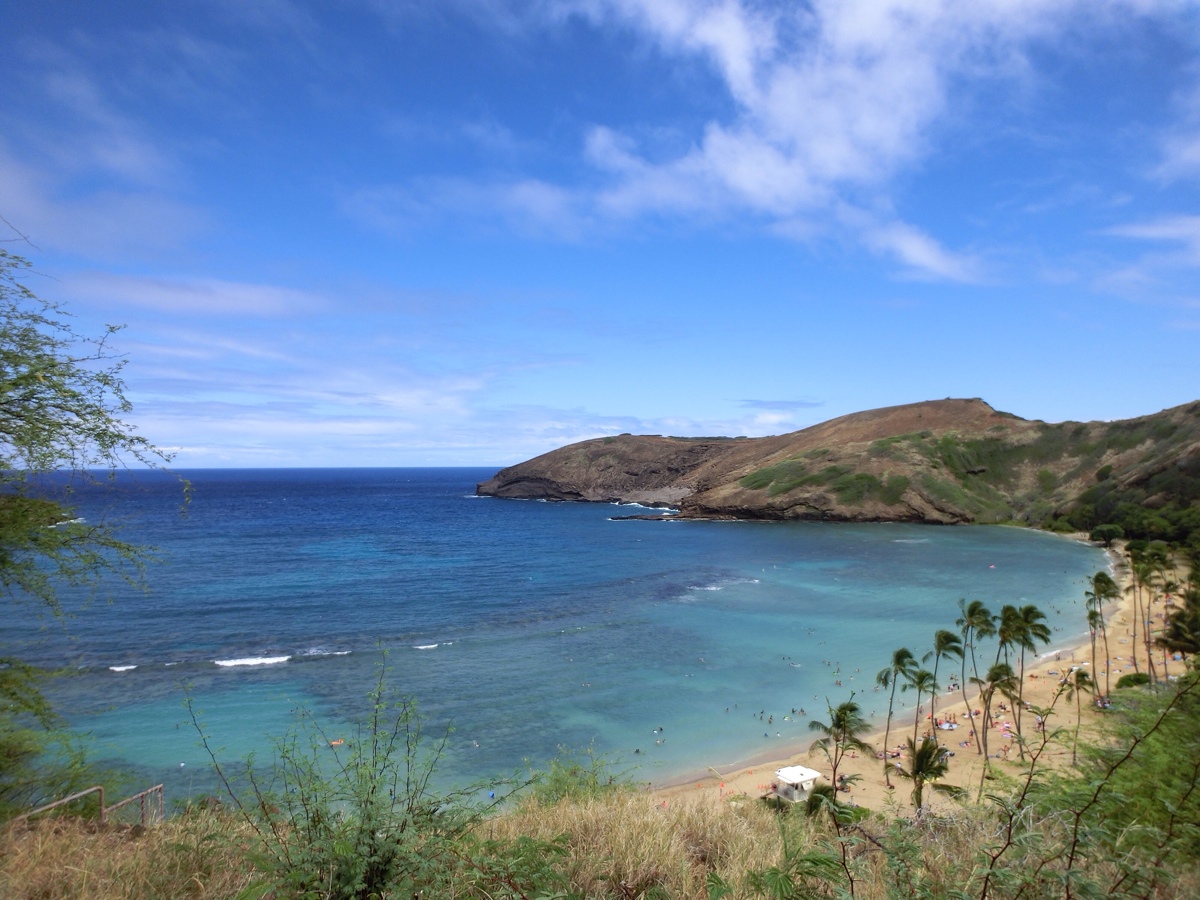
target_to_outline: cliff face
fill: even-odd
[[[1130,488],[1200,464],[1200,401],[1146,417],[1120,422],[1046,424],[998,412],[981,400],[946,399],[856,413],[788,434],[764,438],[702,439],[623,435],[573,444],[503,470],[477,487],[478,494],[512,498],[628,502],[675,507],[686,517],[959,523],[1022,520],[1038,523],[1070,509],[1095,492],[1098,482]]]

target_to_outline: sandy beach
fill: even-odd
[[[1024,697],[1029,706],[1045,708],[1055,704],[1047,725],[1051,730],[1064,729],[1064,737],[1047,747],[1038,765],[1063,766],[1071,763],[1071,738],[1078,720],[1081,725],[1081,745],[1099,714],[1091,695],[1083,695],[1078,719],[1075,701],[1062,696],[1054,703],[1062,679],[1075,665],[1091,668],[1091,643],[1085,636],[1080,643],[1068,646],[1050,645],[1035,658],[1026,660]],[[827,783],[831,773],[827,757],[819,750],[806,750],[781,758],[767,759],[726,772],[713,769],[686,782],[655,788],[664,804],[725,802],[770,794],[778,768],[801,764],[822,773],[821,783]],[[978,793],[984,759],[972,737],[969,714],[980,707],[979,697],[968,687],[969,707],[960,691],[948,692],[943,686],[935,706],[938,719],[958,726],[936,731],[943,745],[953,754],[949,773],[943,782],[966,788],[973,796]],[[1131,580],[1122,553],[1111,552],[1113,576],[1121,590],[1121,599],[1105,611],[1109,640],[1112,687],[1120,676],[1136,670],[1146,671],[1146,651],[1139,627],[1136,647],[1133,640],[1134,596],[1126,590]],[[912,812],[911,781],[892,775],[890,790],[884,775],[884,761],[870,754],[852,752],[842,762],[838,772],[861,777],[841,799],[870,808],[904,814]],[[1015,775],[1023,770],[1016,745],[1006,733],[1014,721],[1013,713],[999,708],[1005,701],[998,694],[993,701],[993,724],[987,743],[993,771]],[[901,710],[899,693],[888,742],[889,749],[898,751],[913,734],[914,718],[912,709]],[[1155,629],[1161,628],[1168,598],[1158,598],[1146,614]],[[1028,742],[1039,738],[1033,712],[1024,712],[1021,726]],[[939,807],[953,805],[953,800],[926,787],[924,803]],[[1106,667],[1102,643],[1097,650],[1097,682],[1103,691]],[[885,733],[882,729],[866,738],[877,753],[883,750]],[[826,709],[809,709],[802,721],[826,719]],[[884,660],[864,660],[864,671],[876,672],[888,662]],[[928,731],[929,698],[925,698],[920,733]],[[1168,676],[1183,672],[1183,662],[1169,660]],[[1154,652],[1156,670],[1162,678],[1162,655]],[[1082,620],[1077,628],[1066,626],[1070,634],[1087,630]],[[944,665],[938,680],[948,683]],[[906,755],[888,762],[906,764]],[[950,662],[950,667],[957,675],[957,660]],[[979,659],[980,669],[986,668],[987,660]],[[980,729],[984,717],[974,719]]]

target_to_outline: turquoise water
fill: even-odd
[[[506,501],[473,497],[474,484],[494,474],[490,469],[188,471],[195,497],[181,515],[178,485],[155,477],[122,480],[115,495],[80,497],[80,513],[90,520],[105,514],[125,519],[127,538],[157,545],[163,560],[150,568],[148,593],[114,588],[110,604],[65,594],[72,618],[60,626],[23,605],[2,632],[0,652],[69,671],[49,691],[74,728],[89,735],[96,755],[136,765],[177,796],[211,788],[203,752],[182,701],[188,692],[222,761],[270,753],[272,737],[284,734],[300,709],[312,710],[331,736],[350,735],[386,650],[390,684],[416,700],[432,734],[454,725],[440,773],[457,784],[543,763],[563,748],[593,747],[636,767],[639,780],[660,783],[809,745],[808,720],[854,693],[867,714],[885,715],[887,701],[872,681],[898,645],[924,653],[936,628],[953,628],[959,598],[983,599],[996,612],[1003,603],[1036,604],[1046,612],[1058,646],[1083,634],[1083,580],[1108,564],[1101,550],[1067,540],[1013,528],[953,528],[874,524],[612,521],[630,510],[606,505]]]

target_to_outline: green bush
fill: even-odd
[[[1151,682],[1148,673],[1139,672],[1122,675],[1119,679],[1115,688],[1120,689],[1147,685]]]
[[[434,773],[450,731],[427,746],[423,722],[410,698],[399,697],[386,687],[383,665],[377,683],[370,693],[371,711],[350,740],[334,743],[313,719],[305,714],[297,727],[276,743],[274,764],[263,768],[248,759],[239,782],[248,786],[239,791],[208,750],[217,773],[239,813],[260,844],[252,859],[263,876],[251,896],[306,897],[353,900],[394,896],[466,896],[457,886],[471,884],[471,896],[512,897],[546,895],[564,883],[553,862],[565,851],[560,842],[523,838],[507,843],[478,838],[472,828],[522,785],[510,779],[443,792],[434,787]]]
[[[552,760],[545,771],[531,771],[530,778],[533,798],[540,804],[551,805],[567,798],[576,801],[582,801],[633,789],[631,783],[624,772],[617,772],[611,760],[604,756],[596,754],[593,747],[580,751],[560,748],[559,756]]]
[[[1046,469],[1040,469],[1036,475],[1036,481],[1039,490],[1044,493],[1051,493],[1057,485],[1057,479],[1054,473]]]
[[[907,491],[910,483],[909,479],[904,476],[897,475],[888,477],[880,495],[881,500],[888,505],[896,505],[901,502],[903,494]]]
[[[864,473],[855,473],[840,476],[833,483],[832,487],[841,502],[851,505],[859,505],[870,495],[882,493],[882,485],[874,476]]]
[[[1099,525],[1092,529],[1089,535],[1089,539],[1095,542],[1103,543],[1106,547],[1110,547],[1113,541],[1124,537],[1124,531],[1119,525],[1108,523]]]

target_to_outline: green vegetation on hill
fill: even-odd
[[[739,483],[749,489],[766,489],[770,496],[785,494],[801,487],[815,486],[828,487],[838,498],[840,502],[850,505],[858,505],[869,499],[876,499],[888,505],[898,504],[909,485],[909,479],[903,475],[887,476],[883,480],[869,473],[856,472],[845,466],[831,465],[815,471],[798,456],[742,477]],[[829,451],[818,451],[803,455],[808,459],[818,459],[826,455]]]
[[[825,490],[847,507],[872,502],[895,508],[918,496],[962,521],[987,523],[1018,522],[1056,530],[1091,531],[1100,526],[1115,526],[1124,537],[1200,545],[1200,402],[1140,419],[1108,423],[1026,423],[994,426],[972,433],[923,430],[877,438],[864,447],[852,445],[807,451],[744,475],[737,484],[748,491],[764,491],[767,498],[784,498]]]
[[[1090,530],[1104,524],[1118,525],[1127,537],[1149,540],[1161,540],[1200,547],[1200,454],[1195,454],[1150,475],[1141,483],[1122,485],[1110,477],[1105,477],[1079,495],[1076,506],[1065,514],[1069,522],[1079,530]]]

